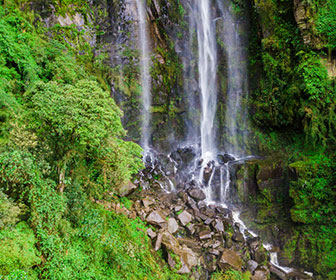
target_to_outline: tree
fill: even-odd
[[[106,158],[113,158],[113,162],[108,164],[109,170],[113,169],[123,179],[114,183],[119,184],[130,178],[131,174],[141,166],[140,159],[140,148],[133,143],[122,141],[125,134],[120,118],[122,113],[108,93],[102,90],[95,81],[82,80],[73,85],[66,85],[55,82],[38,82],[28,91],[26,96],[30,102],[30,109],[28,115],[30,122],[29,127],[37,136],[41,143],[46,143],[44,150],[50,150],[49,164],[56,167],[54,172],[58,177],[58,188],[62,192],[66,184],[65,179],[66,174],[72,174],[72,170],[80,166],[91,172],[93,167],[97,170],[97,166],[106,165]],[[97,174],[93,181],[101,175]]]

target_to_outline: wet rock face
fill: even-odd
[[[321,41],[315,32],[314,27],[314,23],[312,19],[314,15],[314,9],[312,5],[310,5],[308,1],[300,0],[294,0],[293,11],[294,9],[294,16],[299,29],[300,29],[301,35],[305,44],[313,47],[316,49],[320,49],[321,47]]]
[[[200,201],[205,199],[206,197],[203,191],[199,188],[192,188],[188,190],[188,195],[189,193],[190,197],[197,201]]]

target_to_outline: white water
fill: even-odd
[[[243,97],[248,95],[248,86],[247,63],[246,65],[247,58],[246,49],[242,39],[239,34],[243,26],[236,17],[230,6],[225,7],[221,1],[217,1],[217,4],[221,12],[221,20],[218,22],[222,24],[222,29],[221,36],[225,46],[227,60],[228,78],[226,104],[226,129],[227,139],[229,142],[226,146],[226,152],[235,156],[236,157],[244,155],[244,149],[243,145],[245,141],[244,137],[246,137],[246,124],[247,112],[246,107],[242,103]],[[241,139],[238,140],[240,135]]]
[[[215,135],[214,122],[216,110],[216,103],[217,95],[216,82],[217,64],[216,35],[214,23],[211,14],[211,0],[197,0],[195,6],[194,15],[197,29],[198,51],[199,86],[201,95],[201,123],[200,127],[201,137],[201,154],[205,164],[210,160],[214,159],[216,155]]]
[[[149,154],[150,121],[151,117],[150,109],[151,107],[151,88],[150,65],[150,48],[148,36],[148,28],[146,16],[145,4],[145,0],[136,0],[139,19],[139,42],[141,53],[141,60],[140,58],[141,66],[141,71],[142,101],[142,132],[141,145],[144,150],[144,155]]]

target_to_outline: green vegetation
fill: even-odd
[[[291,178],[289,185],[289,197],[282,201],[274,201],[267,193],[259,197],[259,207],[264,208],[259,215],[266,216],[277,203],[290,209],[293,237],[285,246],[288,260],[295,256],[297,262],[313,270],[324,279],[334,279],[336,271],[335,263],[336,259],[334,248],[336,244],[335,219],[336,210],[335,205],[336,199],[335,154],[336,120],[335,116],[336,100],[335,80],[321,60],[326,56],[324,52],[327,48],[329,62],[334,59],[332,55],[336,48],[335,26],[336,13],[334,0],[322,1],[301,1],[305,8],[305,19],[310,29],[301,31],[293,16],[293,3],[289,1],[254,1],[255,13],[254,26],[255,30],[263,30],[263,34],[255,34],[251,41],[251,73],[261,81],[252,94],[254,122],[263,131],[256,134],[262,150],[267,154],[279,154],[296,173],[297,179]],[[303,35],[311,38],[308,43],[303,41]],[[263,75],[257,74],[262,69]]]
[[[94,56],[89,44],[85,42],[85,34],[74,27],[62,27],[57,25],[48,29],[37,24],[39,16],[29,11],[24,1],[6,1],[0,8],[0,177],[0,279],[180,279],[184,279],[167,268],[160,257],[154,253],[144,225],[140,220],[132,220],[109,211],[94,202],[97,198],[107,201],[116,200],[114,193],[121,185],[127,183],[142,166],[140,146],[124,140],[126,133],[121,124],[122,113],[110,96],[101,73],[100,58]],[[68,7],[68,1],[56,1],[60,14],[64,14],[64,7]],[[71,1],[74,13],[86,8],[80,3]],[[132,203],[124,198],[123,203],[129,208]],[[26,11],[18,10],[18,5]]]

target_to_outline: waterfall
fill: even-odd
[[[224,34],[224,39],[226,46],[226,50],[228,62],[228,86],[226,106],[226,131],[231,139],[231,143],[227,148],[227,152],[237,157],[241,155],[243,149],[242,144],[238,142],[238,138],[239,134],[244,138],[244,133],[239,133],[239,129],[244,130],[246,125],[246,111],[242,106],[242,98],[247,91],[247,76],[246,71],[247,67],[246,62],[246,55],[242,45],[240,37],[238,33],[239,27],[235,22],[236,22],[231,11],[224,14],[224,26],[223,30]]]
[[[216,155],[215,135],[214,122],[216,110],[216,101],[217,97],[216,80],[217,66],[216,31],[211,13],[211,5],[210,0],[201,0],[196,1],[194,14],[197,25],[198,56],[199,85],[201,96],[201,123],[200,127],[201,137],[201,155],[205,163],[210,160],[214,159]]]
[[[149,151],[150,125],[151,111],[150,113],[151,105],[151,88],[150,65],[150,49],[148,35],[148,31],[146,15],[145,4],[145,0],[136,0],[139,19],[139,42],[141,53],[141,60],[140,58],[141,66],[141,84],[142,88],[141,92],[142,108],[142,116],[141,145],[144,150],[145,156]]]

